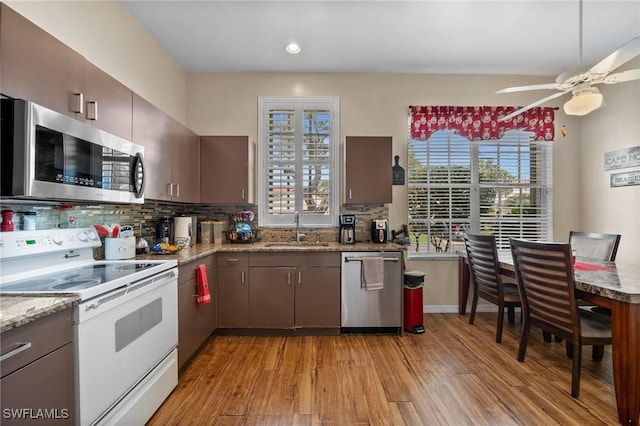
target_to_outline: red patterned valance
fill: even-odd
[[[459,135],[472,141],[483,140],[500,139],[507,130],[518,129],[535,133],[535,140],[554,141],[554,109],[549,107],[539,107],[533,108],[503,122],[498,122],[498,118],[505,116],[516,110],[516,107],[493,106],[465,107],[443,106],[412,106],[411,111],[411,124],[410,133],[412,139],[425,140],[429,138],[433,132],[446,129],[453,130]]]

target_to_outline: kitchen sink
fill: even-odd
[[[326,247],[330,244],[321,242],[312,242],[304,241],[298,242],[294,241],[292,242],[280,242],[266,243],[264,247],[281,247],[285,248],[298,247]]]

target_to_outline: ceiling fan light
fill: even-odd
[[[586,90],[581,92],[575,93],[571,99],[564,104],[564,110],[567,115],[571,115],[582,116],[588,114],[602,106],[603,101],[603,97],[596,88],[590,88],[590,90]]]

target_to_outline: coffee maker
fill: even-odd
[[[385,219],[379,219],[377,220],[372,220],[371,227],[371,240],[375,243],[386,243],[388,240],[388,221]]]
[[[339,242],[342,244],[355,244],[355,228],[356,218],[355,214],[341,214],[339,217],[340,221],[339,234]]]
[[[171,243],[173,239],[173,224],[169,218],[165,218],[157,223],[156,228],[156,238],[157,242],[162,243]]]

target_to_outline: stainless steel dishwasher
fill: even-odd
[[[393,333],[400,334],[402,327],[402,297],[403,293],[402,278],[402,252],[341,252],[341,333],[362,332]],[[380,256],[384,258],[384,280],[383,289],[379,290],[369,291],[362,286],[362,257]]]

